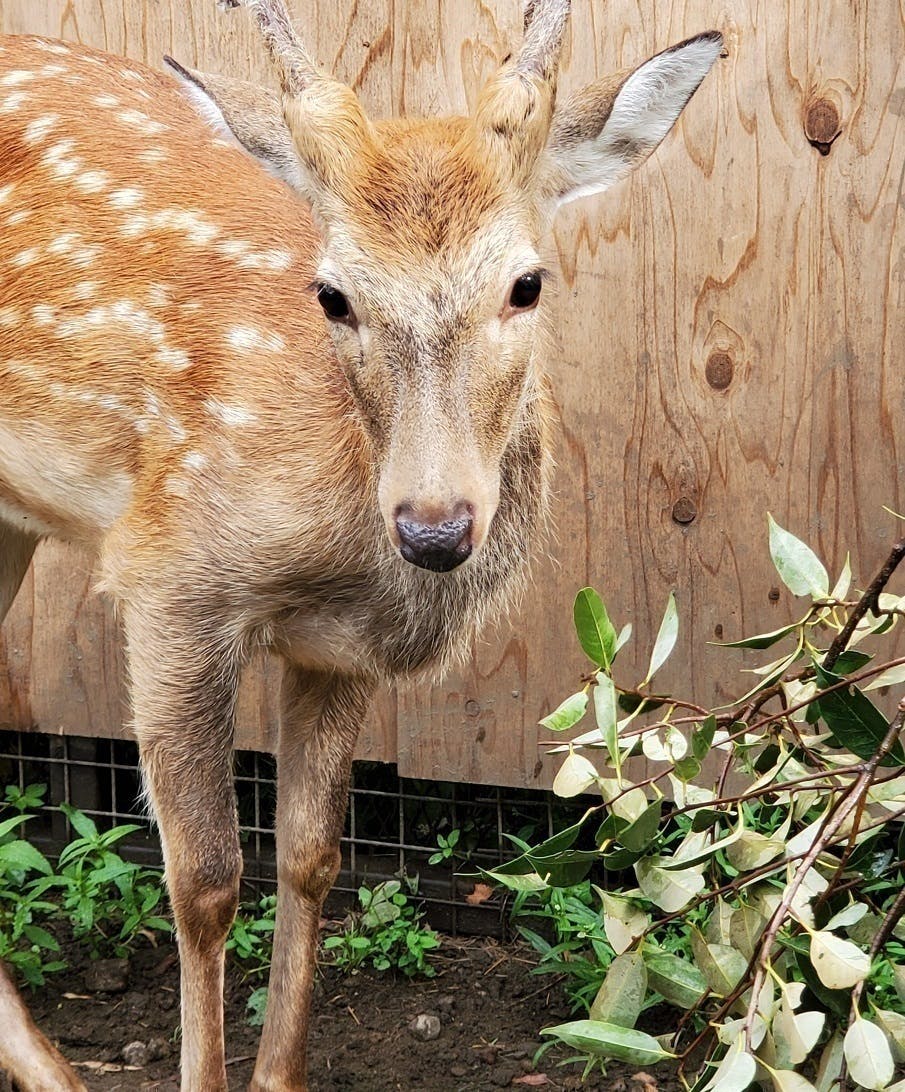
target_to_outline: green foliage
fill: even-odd
[[[123,860],[111,847],[138,827],[126,824],[101,834],[89,816],[65,804],[61,808],[78,836],[65,847],[55,866],[37,848],[20,835],[22,829],[34,816],[30,813],[43,806],[45,786],[34,784],[21,790],[15,785],[6,786],[2,808],[17,813],[0,821],[0,958],[14,967],[25,982],[33,986],[43,985],[46,975],[66,968],[65,962],[55,957],[61,948],[52,931],[56,922],[68,921],[76,939],[88,939],[93,954],[126,954],[141,934],[171,931],[171,925],[158,912],[164,897],[159,874]]]
[[[769,663],[747,668],[758,680],[736,700],[710,711],[688,698],[649,690],[677,644],[680,616],[670,595],[644,678],[632,687],[617,675],[616,656],[623,642],[600,595],[587,587],[577,594],[573,616],[579,644],[596,669],[542,724],[572,737],[552,750],[564,755],[553,788],[561,797],[598,793],[578,822],[534,846],[515,838],[520,854],[484,876],[515,892],[513,911],[520,933],[541,956],[535,973],[560,975],[577,1020],[542,1030],[550,1040],[578,1052],[587,1069],[602,1068],[610,1058],[645,1067],[676,1059],[689,1084],[702,1092],[742,1092],[758,1074],[781,1092],[825,1092],[837,1080],[843,1060],[855,1082],[877,1091],[892,1086],[895,1062],[905,1062],[905,832],[905,749],[902,745],[905,699],[893,718],[867,695],[872,689],[905,687],[905,659],[881,654],[905,608],[905,599],[883,590],[905,550],[899,543],[868,593],[850,600],[851,568],[847,559],[834,587],[815,552],[769,518],[769,549],[779,577],[793,595],[810,599],[798,620],[727,645],[753,654],[777,646]],[[643,1010],[662,1000],[685,1013],[673,1034],[655,1040],[635,1027]],[[591,711],[594,727],[572,732]],[[647,770],[631,761],[644,756]]]
[[[275,895],[266,895],[259,900],[256,907],[241,907],[233,923],[226,945],[226,951],[231,953],[242,965],[247,975],[262,974],[269,969],[272,957],[273,934],[275,930],[277,900]],[[251,1000],[248,1007],[252,1008]]]
[[[455,855],[461,836],[461,830],[457,829],[452,829],[448,835],[438,834],[437,839],[438,850],[429,857],[428,863],[433,866],[452,859]]]
[[[408,976],[432,977],[436,973],[429,961],[430,952],[439,947],[440,939],[434,931],[422,924],[423,914],[411,901],[412,889],[406,894],[399,880],[391,880],[369,888],[364,886],[359,889],[360,910],[354,913],[341,933],[326,938],[322,947],[331,955],[333,965],[352,973],[367,964],[380,972],[394,968]]]

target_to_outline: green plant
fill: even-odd
[[[129,952],[139,934],[150,932],[171,933],[172,925],[158,913],[165,896],[160,873],[124,860],[111,848],[125,837],[141,828],[134,824],[119,825],[101,833],[91,818],[65,802],[59,806],[78,836],[65,847],[59,857],[56,870],[33,884],[33,891],[43,896],[55,891],[59,900],[59,914],[71,924],[74,938],[88,940],[94,956],[110,953],[120,956]]]
[[[0,821],[0,959],[12,965],[30,986],[42,986],[46,975],[65,968],[65,962],[51,957],[60,950],[56,939],[41,923],[57,909],[54,904],[42,898],[34,883],[35,876],[52,875],[52,867],[44,855],[26,840],[17,836],[23,826],[32,816],[26,814],[27,810],[41,805],[45,788],[41,785],[31,785],[23,792],[13,785],[6,788],[4,806],[19,813]]]
[[[275,895],[262,896],[255,908],[248,909],[241,907],[235,919],[226,944],[226,950],[232,953],[242,964],[247,976],[261,974],[269,969],[272,956],[272,941],[275,925],[277,899]]]
[[[412,904],[409,895],[415,893],[410,884],[409,894],[405,893],[399,880],[382,882],[373,888],[363,886],[358,890],[360,910],[352,915],[349,925],[340,933],[325,939],[323,948],[331,954],[333,965],[351,973],[367,964],[379,971],[395,968],[408,976],[432,977],[436,972],[429,961],[429,953],[441,944],[436,933],[422,924],[423,913]]]
[[[848,560],[834,585],[814,551],[770,519],[770,552],[778,574],[793,595],[809,599],[799,617],[771,632],[729,643],[729,647],[758,651],[780,645],[783,655],[753,670],[757,682],[719,710],[653,688],[652,681],[675,648],[680,620],[671,595],[643,678],[631,687],[615,673],[618,654],[632,634],[628,626],[617,632],[599,595],[587,587],[575,598],[574,621],[580,645],[593,666],[580,688],[540,723],[555,733],[574,729],[591,708],[597,725],[554,749],[566,755],[553,787],[564,798],[594,790],[602,796],[579,821],[537,845],[520,843],[520,856],[485,875],[516,892],[516,909],[552,916],[557,944],[529,936],[550,968],[565,974],[574,1004],[587,1006],[589,1017],[542,1030],[545,1036],[576,1051],[589,1069],[615,1058],[646,1067],[667,1061],[698,1069],[691,1082],[699,1092],[742,1092],[754,1079],[773,1084],[777,1092],[843,1091],[849,1081],[879,1091],[892,1085],[896,1058],[905,1058],[905,835],[904,698],[890,717],[867,696],[870,691],[905,685],[905,657],[879,654],[905,609],[905,598],[884,591],[905,552],[904,538],[864,592],[850,599],[851,570]],[[684,1011],[673,1032],[658,1039],[635,1027],[642,1010],[660,999]],[[642,754],[654,772],[642,777],[630,760]],[[607,881],[585,887],[593,874]]]
[[[461,836],[461,830],[457,828],[450,831],[448,835],[438,834],[437,839],[438,850],[429,857],[428,862],[431,865],[436,865],[453,858]]]

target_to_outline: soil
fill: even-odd
[[[531,1059],[540,1043],[538,1028],[571,1018],[563,991],[552,978],[529,973],[536,962],[526,947],[487,940],[445,938],[435,960],[436,978],[414,982],[397,975],[367,971],[345,976],[332,967],[322,967],[316,988],[310,1043],[311,1092],[396,1092],[422,1088],[442,1092],[486,1092],[495,1088],[606,1089],[616,1092],[666,1092],[674,1083],[613,1064],[605,1077],[596,1074],[583,1086],[577,1066],[560,1067],[552,1055],[543,1056],[536,1070]],[[96,970],[76,947],[66,953],[71,968],[50,978],[46,987],[26,998],[42,1029],[58,1044],[92,1090],[156,1090],[174,1092],[178,1089],[178,973],[175,948],[165,945],[137,950],[130,959],[127,985],[119,992],[104,991]],[[246,1024],[245,1002],[257,982],[244,980],[238,966],[228,966],[226,993],[226,1037],[230,1089],[244,1089],[250,1079],[260,1030]],[[423,1042],[408,1027],[420,1013],[439,1017],[440,1037]],[[123,1049],[136,1041],[149,1048],[152,1060],[126,1068]]]

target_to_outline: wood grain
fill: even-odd
[[[565,89],[636,61],[717,21],[729,47],[673,134],[631,181],[563,212],[547,245],[562,269],[558,303],[559,354],[552,368],[560,417],[557,532],[522,608],[488,634],[473,661],[440,686],[407,684],[381,702],[358,753],[397,762],[403,775],[517,785],[549,785],[553,763],[544,762],[537,720],[570,689],[585,666],[569,632],[573,592],[587,582],[600,588],[618,621],[634,622],[636,654],[619,667],[628,679],[647,653],[669,590],[677,590],[682,622],[679,650],[662,677],[707,704],[739,688],[737,655],[708,648],[706,642],[779,625],[795,610],[786,592],[769,597],[776,584],[766,549],[766,511],[813,544],[836,570],[850,548],[862,585],[882,559],[895,530],[880,506],[902,507],[905,253],[902,182],[905,153],[905,9],[901,1],[729,0],[717,7],[702,0],[596,0],[576,5],[561,81]],[[319,59],[356,87],[373,114],[440,112],[472,106],[482,81],[517,38],[518,0],[310,0],[297,3],[298,21]],[[0,722],[52,731],[117,734],[122,722],[121,664],[114,623],[89,591],[85,560],[59,547],[47,547],[2,633]],[[157,63],[164,51],[199,67],[270,81],[261,51],[242,12],[223,14],[211,0],[0,0],[0,30],[51,32]],[[258,669],[248,681],[241,706],[242,743],[271,746],[275,724],[273,679]]]

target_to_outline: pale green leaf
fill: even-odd
[[[694,964],[674,954],[645,945],[642,949],[642,955],[648,970],[648,978],[649,988],[660,994],[671,1004],[683,1009],[690,1009],[698,1003],[707,989],[707,983],[702,974]]]
[[[638,861],[634,868],[642,894],[667,913],[675,913],[684,908],[705,887],[705,880],[699,871],[688,869],[680,871],[668,871],[662,867],[667,859],[655,856]]]
[[[875,1008],[873,1012],[874,1018],[877,1024],[886,1035],[890,1043],[894,1057],[895,1062],[899,1064],[905,1063],[905,1015],[891,1010]]]
[[[825,568],[811,548],[780,526],[771,515],[768,516],[770,553],[779,576],[792,593],[797,596],[810,595],[814,598],[821,599],[829,597],[829,578]]]
[[[617,955],[607,970],[606,975],[590,1008],[590,1019],[617,1025],[627,1028],[633,1028],[642,1010],[647,991],[648,975],[642,956],[636,952]]]
[[[870,970],[870,957],[850,941],[840,938],[829,932],[821,931],[811,935],[810,960],[822,984],[831,989],[849,989],[866,978]]]
[[[648,671],[644,683],[649,682],[670,656],[676,644],[679,622],[674,593],[671,592],[668,598],[666,609],[658,632],[652,652]]]
[[[880,1092],[891,1083],[894,1073],[894,1061],[890,1046],[884,1033],[877,1025],[866,1019],[858,1017],[846,1031],[843,1047],[846,1063],[852,1079],[862,1087]]]
[[[619,775],[621,760],[618,742],[618,722],[616,692],[612,679],[602,671],[596,676],[597,684],[594,688],[594,707],[597,726],[609,752],[611,762]]]
[[[881,673],[861,688],[866,692],[888,686],[898,686],[905,682],[905,664],[901,664]]]
[[[769,838],[755,831],[745,830],[734,843],[727,848],[726,855],[732,865],[740,871],[747,872],[761,867],[782,854],[786,844],[778,838]]]
[[[696,927],[691,927],[691,942],[696,964],[703,974],[712,992],[719,997],[726,997],[731,993],[747,969],[748,961],[739,951],[729,945],[708,943],[703,935]]]
[[[562,731],[572,727],[584,716],[589,700],[587,690],[583,690],[565,699],[555,710],[540,720],[541,725],[553,731]]]
[[[744,1092],[755,1078],[757,1066],[754,1057],[743,1049],[744,1037],[740,1035],[734,1045],[730,1047],[713,1076],[702,1092]]]
[[[565,798],[574,797],[588,790],[597,780],[597,771],[593,764],[581,754],[572,752],[566,758],[555,777],[553,784],[553,790],[556,795]]]
[[[629,1029],[604,1022],[591,1020],[577,1020],[569,1023],[542,1029],[541,1034],[555,1037],[573,1048],[591,1053],[601,1057],[611,1058],[641,1066],[652,1065],[675,1056],[664,1050],[653,1037],[635,1029]]]
[[[628,900],[603,892],[602,897],[604,916],[604,929],[607,939],[618,956],[626,951],[644,934],[650,923],[650,916]]]
[[[825,1014],[812,1011],[796,1013],[784,998],[772,1022],[772,1031],[776,1048],[777,1063],[781,1068],[796,1067],[806,1060],[817,1043],[823,1028]]]
[[[852,574],[850,559],[850,554],[847,552],[845,562],[843,568],[837,581],[830,593],[830,598],[834,600],[844,600],[848,593],[851,584]]]
[[[837,1087],[838,1079],[840,1075],[844,1056],[842,1035],[837,1029],[823,1048],[818,1066],[815,1082],[816,1092],[830,1092]]]
[[[743,905],[735,910],[731,916],[729,928],[731,943],[749,961],[753,956],[765,924],[765,920],[756,908],[749,905]]]
[[[631,636],[633,627],[632,628],[632,623],[626,623],[622,628],[617,636],[615,644],[614,655],[627,643]]]
[[[770,1075],[776,1092],[816,1092],[813,1084],[800,1074],[790,1070],[771,1070]]]
[[[866,903],[858,902],[853,902],[838,912],[825,924],[824,929],[828,931],[853,925],[860,921],[868,911],[868,907]]]

